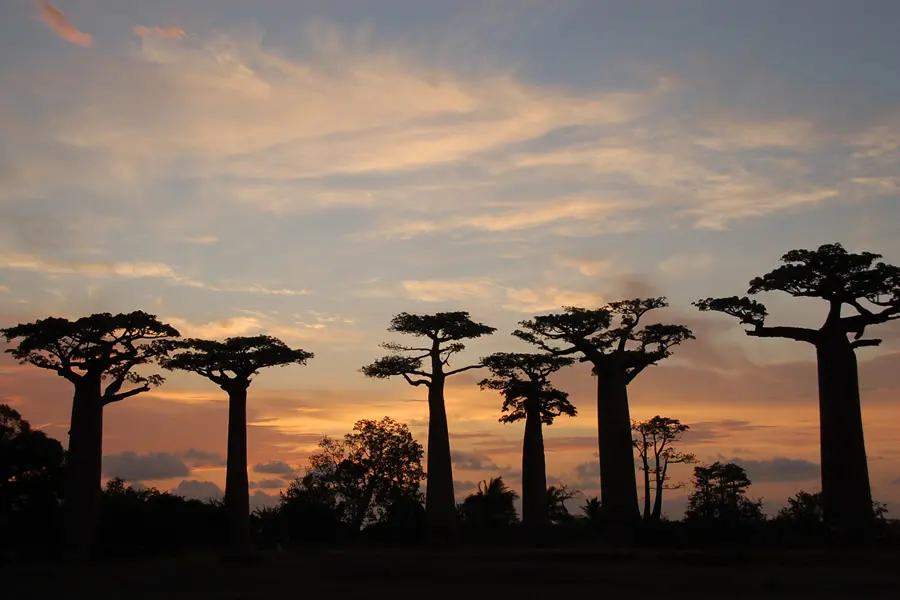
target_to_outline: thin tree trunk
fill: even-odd
[[[598,374],[598,434],[601,488],[601,501],[605,519],[622,523],[640,521],[640,515],[633,456],[633,448],[631,434],[631,425],[626,383],[621,374],[614,371]]]
[[[667,464],[661,466],[657,461],[657,464],[655,477],[656,483],[655,498],[651,521],[661,521],[661,512],[662,506],[664,485],[666,480]]]
[[[856,356],[844,333],[823,339],[817,346],[819,395],[821,469],[823,513],[826,523],[839,541],[846,542],[864,542],[872,537],[874,518],[863,431]]]
[[[88,559],[95,548],[100,516],[102,455],[103,409],[100,399],[100,380],[86,379],[76,384],[70,425],[68,451],[66,459],[66,476],[64,513],[67,556],[70,560],[83,561]]]
[[[647,450],[645,446],[644,452],[641,457],[643,465],[644,485],[645,490],[644,497],[644,507],[643,518],[645,521],[651,519],[651,505],[650,501],[651,489],[650,481],[649,462],[646,455]]]
[[[527,410],[523,443],[522,464],[522,498],[523,524],[530,529],[540,529],[545,527],[549,524],[547,489],[545,454],[540,416],[537,410]]]
[[[444,399],[444,378],[435,373],[428,389],[429,417],[427,459],[426,498],[426,520],[429,531],[433,538],[445,538],[454,534],[456,525],[456,512],[448,425]]]
[[[247,446],[246,415],[247,389],[238,387],[227,390],[229,397],[229,409],[226,474],[225,505],[229,523],[230,543],[233,551],[240,554],[249,551],[251,547],[250,534],[249,486],[247,466]]]

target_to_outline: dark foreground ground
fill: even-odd
[[[504,593],[523,598],[696,598],[756,598],[760,599],[807,598],[900,599],[900,557],[899,553],[857,554],[818,551],[782,552],[602,550],[442,549],[364,549],[267,552],[250,561],[238,562],[202,555],[106,562],[77,569],[55,565],[6,566],[0,572],[0,597],[15,599],[37,598],[156,599],[267,599],[310,598],[316,600],[354,598],[502,598]]]

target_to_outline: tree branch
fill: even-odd
[[[103,400],[103,406],[129,398],[148,391],[151,389],[150,385],[146,384],[142,386],[125,392],[109,395],[104,395]]]
[[[875,347],[880,346],[883,340],[881,339],[865,339],[863,340],[856,340],[851,343],[851,348],[871,347]]]
[[[419,379],[415,380],[411,379],[407,373],[401,373],[402,377],[412,386],[419,386],[423,385],[430,386],[430,381],[423,379]]]
[[[776,326],[772,327],[762,326],[756,326],[754,329],[746,331],[747,336],[767,338],[783,338],[815,344],[819,335],[817,330],[799,327],[794,327]]]
[[[457,374],[465,371],[474,369],[483,368],[484,366],[482,363],[471,365],[454,370],[445,373],[445,377]]]

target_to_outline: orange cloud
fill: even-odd
[[[91,47],[94,38],[89,34],[82,32],[70,22],[67,16],[62,11],[52,4],[48,2],[41,2],[41,13],[38,18],[58,35],[62,39],[76,45],[83,47]]]
[[[150,27],[139,25],[134,26],[134,33],[140,37],[155,36],[168,39],[183,39],[187,34],[183,29],[176,27]]]

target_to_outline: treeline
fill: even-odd
[[[679,345],[695,337],[684,325],[648,322],[654,312],[668,306],[665,297],[622,300],[596,309],[572,307],[523,321],[511,335],[536,347],[535,353],[498,353],[462,366],[450,366],[467,341],[494,334],[496,329],[474,320],[464,311],[419,315],[400,312],[387,330],[414,338],[413,344],[384,343],[387,354],[361,369],[366,376],[376,378],[398,377],[427,391],[429,422],[423,524],[429,540],[453,539],[471,518],[456,505],[444,391],[447,378],[475,368],[490,372],[478,385],[502,394],[502,422],[524,421],[522,468],[523,532],[539,540],[551,524],[542,429],[560,415],[577,415],[565,392],[552,387],[549,376],[577,361],[589,363],[597,383],[598,442],[600,475],[599,519],[619,531],[632,529],[642,522],[634,462],[635,447],[641,457],[645,491],[644,520],[658,522],[668,463],[688,462],[692,457],[658,449],[659,437],[678,432],[678,421],[649,422],[635,433],[630,415],[628,385],[646,369],[668,358]],[[224,509],[231,551],[242,553],[253,548],[247,467],[246,407],[251,380],[264,368],[306,364],[314,355],[266,335],[218,340],[182,339],[178,330],[141,311],[126,314],[97,314],[75,320],[53,317],[0,330],[17,361],[55,372],[73,384],[73,405],[63,489],[66,555],[81,560],[94,553],[102,518],[101,468],[104,407],[149,391],[165,381],[160,374],[141,374],[136,370],[150,365],[195,373],[215,383],[228,395],[229,414]],[[838,243],[811,250],[795,250],[783,255],[781,267],[751,281],[747,294],[780,290],[796,297],[826,300],[828,313],[820,329],[766,325],[767,307],[750,297],[708,298],[693,303],[702,311],[718,311],[738,319],[751,337],[784,338],[807,343],[815,347],[819,370],[822,490],[819,502],[829,542],[870,544],[876,536],[877,521],[871,494],[862,429],[856,349],[878,345],[881,340],[864,337],[868,328],[900,318],[900,269],[878,261],[880,254],[848,252]],[[321,480],[331,482],[322,489],[354,527],[372,518],[360,506],[345,504],[337,475],[351,477],[339,469]],[[370,499],[378,497],[381,484],[365,491]],[[648,506],[651,486],[655,495],[655,509]],[[467,500],[462,506],[476,506],[482,500]],[[418,499],[406,498],[406,506],[418,505]]]
[[[765,518],[760,501],[749,496],[750,479],[739,465],[717,463],[695,466],[691,492],[683,521],[649,517],[626,532],[604,519],[601,501],[562,484],[545,489],[548,524],[538,537],[522,523],[515,506],[518,496],[500,476],[479,483],[477,490],[455,506],[458,518],[457,542],[494,545],[522,544],[563,545],[629,544],[638,546],[689,547],[711,544],[799,547],[819,545],[827,538],[820,494],[798,492],[773,520]],[[426,476],[421,463],[423,450],[405,425],[386,418],[379,421],[361,420],[341,439],[323,438],[305,473],[290,483],[276,507],[258,509],[250,516],[250,538],[254,547],[268,549],[356,544],[403,545],[426,543],[428,536],[421,485]],[[64,549],[62,533],[65,452],[60,443],[31,427],[14,409],[0,404],[0,500],[0,556],[9,561],[61,556]],[[108,481],[100,495],[101,509],[96,554],[109,559],[197,551],[218,551],[229,544],[228,516],[223,500],[193,500],[152,488],[135,488],[118,478]],[[882,544],[897,546],[900,541],[900,521],[887,521],[885,506],[875,502],[876,532]]]

